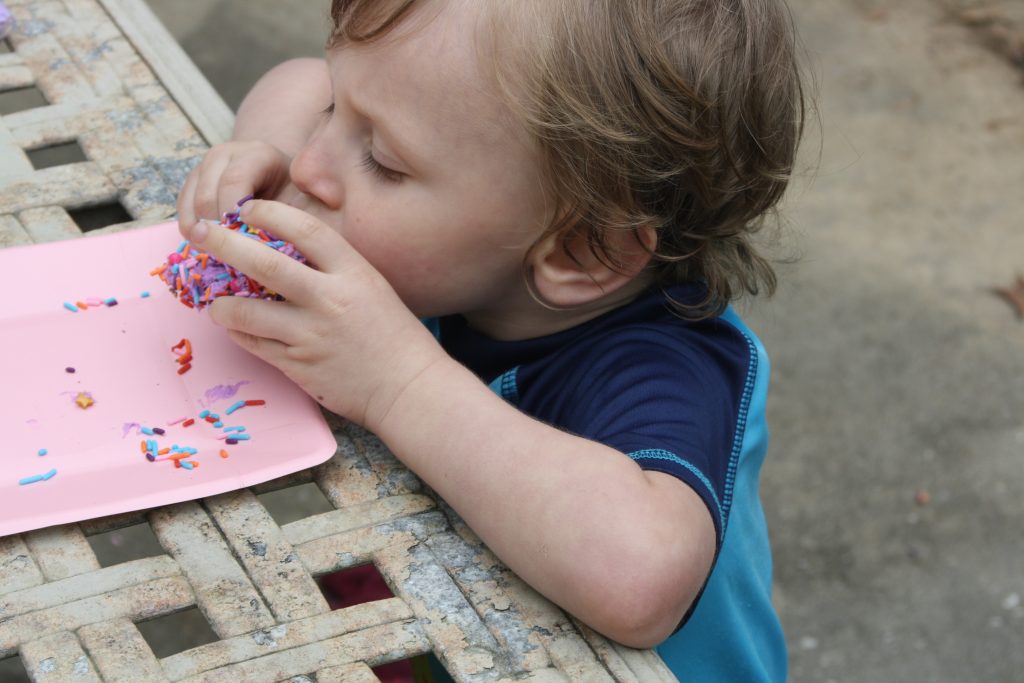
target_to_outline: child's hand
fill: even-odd
[[[201,162],[189,175],[179,195],[177,204],[179,227],[183,235],[194,226],[199,219],[220,220],[223,213],[236,209],[236,204],[241,198],[254,194],[274,198],[289,180],[290,158],[274,146],[258,141],[233,141],[214,146],[209,150]]]
[[[286,298],[286,302],[266,301],[237,297],[219,297],[208,310],[214,322],[227,328],[232,339],[248,351],[277,367],[325,407],[372,430],[382,421],[397,398],[428,367],[448,357],[425,326],[408,309],[385,278],[331,228],[309,214],[280,202],[255,200],[243,205],[241,219],[293,244],[315,264],[313,268],[228,229],[202,221],[183,234],[195,244]]]

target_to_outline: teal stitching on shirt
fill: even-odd
[[[746,341],[750,354],[750,363],[741,398],[737,419],[733,445],[729,460],[724,491],[724,507],[726,515],[723,519],[723,530],[727,521],[727,517],[732,501],[735,478],[744,439],[749,407],[753,392],[759,363],[757,349],[752,339],[743,331],[736,328]]]
[[[520,366],[516,366],[502,374],[490,383],[490,388],[496,393],[506,400],[517,406],[519,399],[517,381],[517,372]]]
[[[636,451],[626,454],[633,460],[645,459],[664,460],[683,466],[697,477],[709,492],[716,507],[723,531],[725,526],[725,519],[722,507],[712,485],[702,472],[693,465],[671,452],[663,449],[646,449],[644,450]]]

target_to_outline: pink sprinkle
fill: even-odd
[[[187,416],[183,416],[173,421],[167,423],[168,426],[171,426],[179,424],[183,422],[187,419]]]

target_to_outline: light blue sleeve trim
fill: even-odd
[[[422,322],[438,341],[440,341],[441,332],[440,325],[440,318],[435,317],[431,318],[420,319]]]
[[[628,453],[627,456],[634,460],[651,459],[669,461],[686,469],[697,478],[709,493],[715,505],[718,517],[721,521],[721,526],[724,531],[725,519],[722,506],[709,480],[698,468],[669,451],[661,449],[646,449]]]
[[[767,355],[760,341],[730,305],[720,318],[732,325],[744,338],[748,346],[750,358],[737,416],[734,440],[728,466],[724,490],[724,509],[727,516],[731,508],[736,475],[748,430],[748,417],[751,411],[751,403],[755,396],[755,390],[760,374],[765,375],[768,371],[768,362]],[[758,410],[763,412],[763,405],[759,405]],[[758,400],[763,402],[763,396],[757,396]],[[723,523],[728,523],[725,517]]]
[[[490,383],[489,388],[507,401],[514,405],[518,405],[519,397],[518,391],[517,374],[519,367],[518,365],[497,377]]]

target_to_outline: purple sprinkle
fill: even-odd
[[[165,434],[165,430],[161,428],[153,428],[152,431],[156,434],[161,436]]]
[[[151,453],[146,453],[146,457],[148,461],[152,462],[156,459],[154,455]]]
[[[235,445],[239,443],[237,439],[231,438],[225,439],[225,443],[229,445]]]
[[[241,199],[237,202],[237,206],[240,207],[247,202],[254,199],[254,194],[251,193]]]
[[[0,1],[0,39],[6,36],[9,31],[13,28],[14,22],[13,16],[9,9]]]
[[[75,368],[70,366],[65,368],[65,372],[67,373],[71,373],[72,374],[76,372]]]

